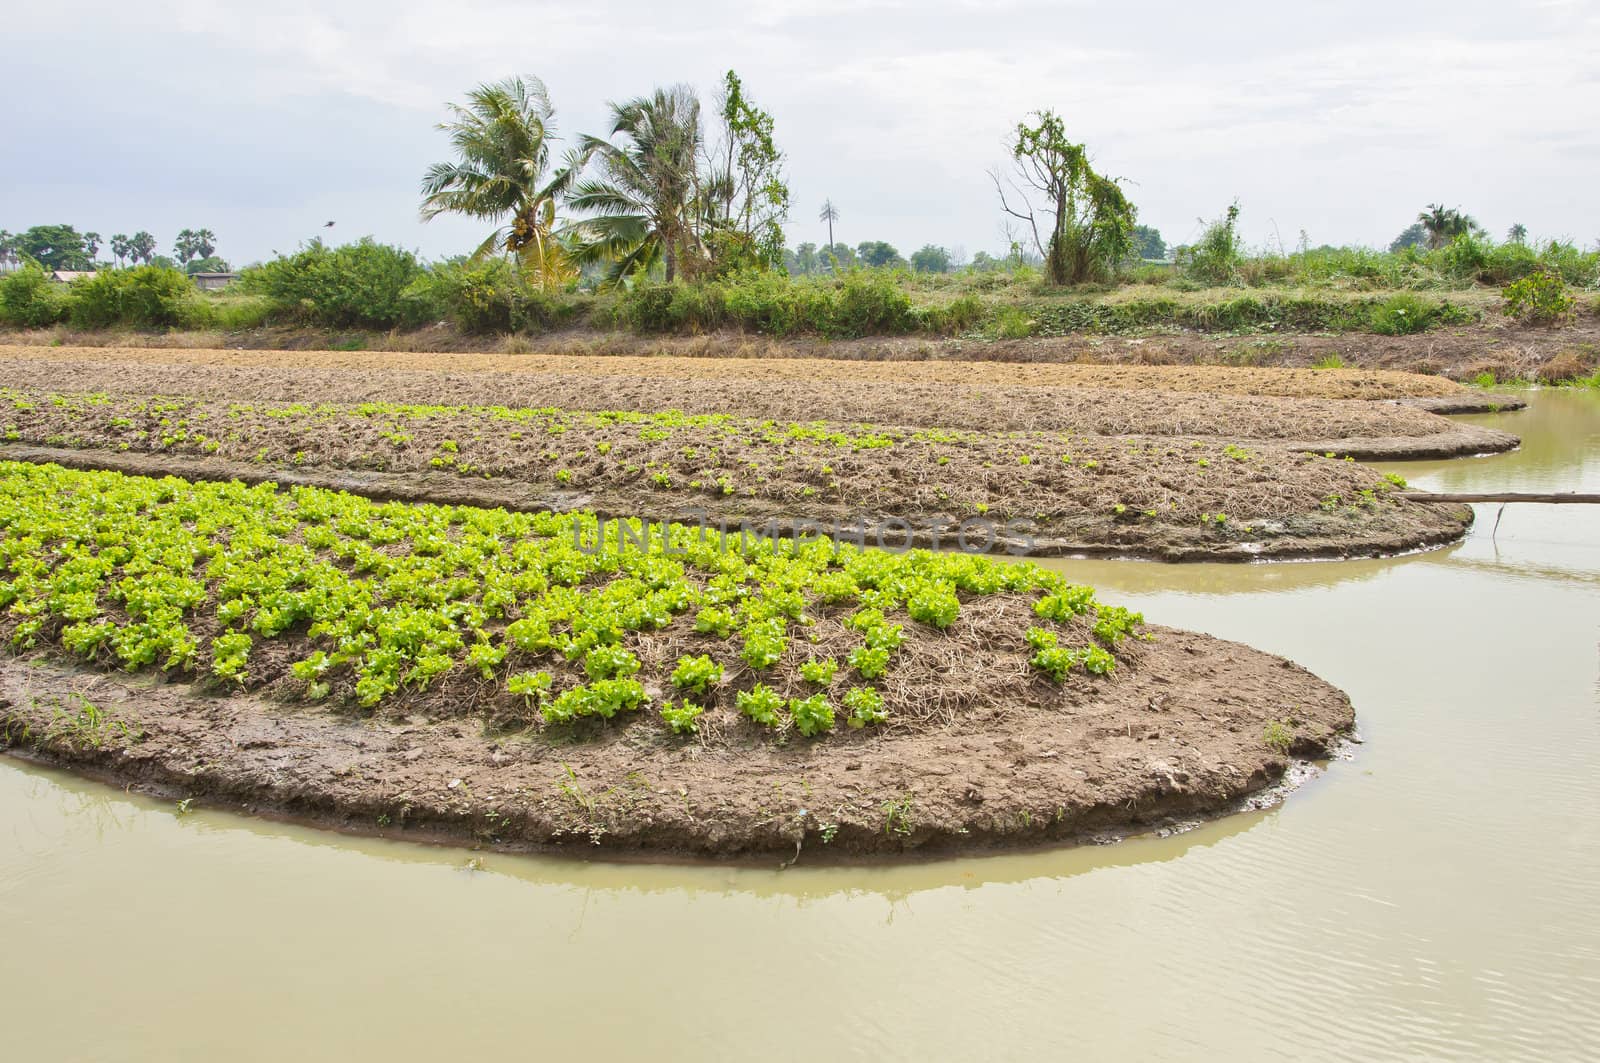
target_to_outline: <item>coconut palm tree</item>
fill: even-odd
[[[1425,211],[1419,213],[1417,221],[1422,225],[1426,234],[1427,245],[1430,250],[1442,248],[1460,236],[1467,235],[1479,227],[1473,219],[1456,208],[1446,208],[1439,204],[1430,204]]]
[[[423,221],[447,212],[497,223],[496,227],[473,253],[478,257],[500,251],[517,256],[534,282],[548,289],[564,283],[576,274],[556,230],[556,207],[577,172],[570,159],[552,172],[550,155],[554,134],[554,109],[544,84],[537,77],[513,78],[480,86],[468,93],[466,105],[448,104],[453,119],[437,127],[448,134],[458,159],[430,165],[421,182]]]
[[[699,186],[697,158],[701,143],[700,104],[692,89],[680,84],[621,104],[612,104],[611,138],[624,137],[622,144],[588,135],[580,142],[579,157],[598,171],[595,176],[576,182],[567,202],[586,216],[572,225],[576,259],[583,264],[609,262],[608,283],[616,284],[663,261],[667,281],[697,272],[705,257],[699,234],[698,209],[705,199]]]

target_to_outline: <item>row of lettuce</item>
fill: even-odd
[[[796,279],[781,273],[749,271],[687,283],[641,283],[617,292],[544,291],[528,284],[515,264],[502,258],[426,264],[405,250],[365,241],[337,248],[317,244],[244,271],[234,288],[222,294],[202,294],[183,273],[155,266],[106,271],[63,285],[32,266],[0,277],[0,325],[27,329],[64,325],[84,331],[113,328],[241,331],[271,325],[347,330],[414,330],[443,323],[467,334],[539,333],[564,328],[617,329],[643,333],[696,333],[729,328],[770,335],[813,335],[838,338],[875,335],[979,333],[1007,339],[1084,332],[1120,333],[1169,328],[1238,332],[1285,330],[1402,334],[1479,321],[1486,303],[1470,293],[1230,288],[1201,295],[1156,285],[1115,293],[1048,293],[1021,277],[994,284],[978,278],[969,284],[872,269]],[[1532,312],[1505,304],[1515,316],[1550,323],[1569,317],[1576,304],[1561,273],[1532,261],[1507,287],[1537,285],[1545,301]]]
[[[274,684],[281,694],[371,708],[454,682],[441,712],[478,711],[553,725],[631,714],[654,705],[664,729],[691,733],[704,711],[721,706],[759,726],[818,736],[841,721],[856,727],[915,721],[929,700],[894,678],[915,639],[952,637],[967,603],[988,599],[985,643],[1010,639],[1044,687],[1115,670],[1117,646],[1140,629],[1142,616],[1096,602],[1093,591],[1032,565],[926,552],[893,554],[815,540],[717,542],[679,525],[641,528],[640,549],[586,549],[602,532],[593,515],[528,514],[464,507],[375,502],[328,490],[158,479],[0,462],[0,637],[15,653],[49,648],[107,667],[162,670],[237,689]]]

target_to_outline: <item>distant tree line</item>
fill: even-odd
[[[181,230],[175,241],[171,257],[158,254],[158,242],[151,233],[141,230],[132,235],[114,234],[104,244],[114,261],[100,261],[96,257],[102,246],[101,234],[91,231],[81,232],[70,224],[36,225],[16,235],[0,229],[0,269],[13,269],[31,262],[46,270],[86,272],[112,265],[157,265],[180,269],[188,273],[229,271],[228,263],[215,255],[216,234],[208,228]]]

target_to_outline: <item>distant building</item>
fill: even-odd
[[[50,272],[49,279],[54,282],[61,283],[70,283],[77,280],[89,278],[95,276],[95,271],[79,271],[55,270]]]
[[[197,272],[191,275],[194,282],[200,289],[209,291],[224,289],[238,278],[237,272]]]

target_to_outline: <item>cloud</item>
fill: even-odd
[[[1600,150],[1600,15],[1591,3],[1553,2],[1530,6],[1353,1],[1331,7],[1248,0],[1224,10],[1188,3],[1124,6],[1011,1],[718,0],[689,7],[649,3],[355,2],[154,0],[138,5],[71,0],[8,14],[12,83],[51,86],[49,108],[13,108],[0,122],[7,144],[29,146],[4,205],[6,228],[64,219],[101,231],[205,224],[222,234],[224,253],[243,260],[292,247],[324,214],[338,218],[340,236],[373,235],[444,255],[475,242],[471,223],[416,220],[416,179],[445,146],[434,128],[445,102],[479,81],[536,72],[552,87],[565,135],[603,128],[605,102],[680,80],[710,91],[726,68],[738,68],[755,100],[775,114],[794,192],[793,240],[820,239],[814,205],[831,196],[844,210],[841,239],[888,239],[906,251],[927,242],[997,248],[999,212],[986,170],[1003,160],[1005,135],[1031,109],[1056,107],[1105,171],[1126,178],[1143,217],[1180,241],[1237,197],[1252,241],[1306,228],[1315,241],[1384,243],[1428,200],[1458,202],[1495,230],[1520,220],[1537,233],[1600,237],[1600,212],[1589,189]]]

